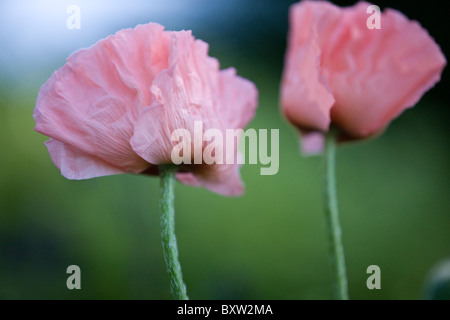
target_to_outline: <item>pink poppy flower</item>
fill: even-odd
[[[341,132],[340,140],[362,139],[381,133],[388,124],[406,109],[415,105],[424,93],[438,82],[446,61],[439,47],[425,30],[417,22],[408,20],[403,14],[395,10],[387,9],[381,14],[381,29],[369,29],[367,25],[369,2],[360,2],[352,7],[341,8],[325,1],[301,1],[290,8],[290,28],[281,89],[281,107],[287,119],[297,127],[303,135],[302,148],[305,153],[321,152],[323,145],[323,133],[327,132],[331,125],[336,126]]]
[[[169,32],[160,25],[152,23],[130,29],[124,29],[86,49],[79,50],[69,57],[66,64],[54,73],[48,81],[40,88],[34,112],[35,130],[50,137],[46,144],[52,160],[67,179],[84,179],[121,173],[158,174],[157,165],[171,163],[171,150],[178,142],[170,141],[173,130],[182,128],[192,131],[194,121],[201,121],[205,130],[212,128],[222,130],[244,128],[254,115],[257,104],[257,90],[253,83],[236,75],[235,69],[220,70],[218,60],[208,56],[208,45],[200,40],[195,40],[190,31]],[[176,177],[182,182],[190,185],[203,186],[220,194],[232,196],[242,194],[243,186],[237,164],[204,164],[181,165]]]

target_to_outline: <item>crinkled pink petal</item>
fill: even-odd
[[[172,34],[172,40],[169,61],[170,65],[169,69],[161,71],[152,83],[151,91],[154,96],[154,104],[142,112],[135,126],[134,134],[130,141],[135,152],[152,164],[171,163],[171,150],[178,143],[171,141],[172,132],[177,129],[186,129],[194,138],[194,121],[200,121],[206,128],[220,128],[219,120],[216,112],[214,99],[217,80],[219,70],[217,60],[207,56],[207,45],[199,40],[194,40],[190,32],[185,31]]]
[[[208,45],[202,41],[194,39],[190,32],[180,32],[172,34],[169,61],[169,68],[159,73],[154,80],[151,89],[154,99],[154,103],[142,112],[135,126],[134,134],[131,140],[131,145],[134,151],[149,163],[156,164],[171,163],[171,151],[178,141],[171,141],[172,132],[181,128],[187,130],[191,139],[192,164],[181,166],[186,172],[177,174],[177,178],[185,184],[200,185],[212,191],[225,195],[237,195],[243,193],[243,188],[239,173],[239,165],[217,164],[208,165],[204,163],[203,150],[210,142],[202,141],[195,143],[210,129],[218,129],[226,139],[225,130],[241,128],[247,124],[254,115],[257,102],[257,89],[251,82],[237,76],[234,69],[219,71],[219,64],[217,60],[208,56]],[[196,150],[201,152],[200,157],[204,164],[194,164],[194,154]],[[196,122],[201,123],[202,127],[201,132],[195,132],[194,126]],[[225,148],[223,141],[218,141],[221,145]],[[195,145],[201,146],[200,150]]]
[[[362,2],[351,8],[342,10],[342,30],[340,36],[341,44],[329,47],[324,51],[322,65],[327,81],[331,86],[336,103],[331,112],[332,122],[342,129],[349,137],[362,138],[372,135],[385,128],[390,122],[407,108],[414,106],[426,92],[438,82],[446,61],[439,47],[424,29],[417,22],[408,20],[404,15],[397,11],[388,9],[383,12],[381,18],[381,29],[368,29],[366,25],[367,16],[366,9],[370,4]]]
[[[283,76],[281,105],[287,118],[302,131],[319,131],[326,132],[330,123],[338,127],[343,133],[342,140],[366,138],[382,131],[396,117],[407,108],[417,103],[423,94],[438,82],[446,61],[439,47],[430,36],[417,22],[409,20],[397,11],[388,9],[383,12],[381,18],[381,29],[368,29],[367,24],[369,2],[360,2],[352,7],[340,8],[326,1],[309,1],[305,0],[292,6],[290,13],[290,34]]]
[[[90,48],[71,55],[64,66],[53,74],[40,90],[34,114],[36,130],[52,138],[46,143],[52,159],[65,177],[72,179],[82,179],[105,175],[128,172],[158,175],[157,164],[172,163],[171,155],[173,147],[179,142],[171,141],[172,132],[177,129],[186,129],[193,136],[191,149],[208,129],[215,129],[222,133],[224,138],[226,129],[243,128],[254,115],[257,104],[257,91],[252,82],[237,76],[232,68],[220,72],[218,60],[208,56],[208,45],[202,41],[194,39],[190,31],[168,32],[155,23],[121,31],[99,42]],[[237,195],[244,192],[238,165],[216,164],[208,165],[204,164],[180,165],[179,180],[188,184],[201,185],[215,192],[226,195]],[[205,148],[221,145],[223,141],[200,141],[200,153]],[[203,127],[198,138],[194,132],[194,125],[198,121]]]
[[[86,158],[90,157],[98,164],[95,168],[100,168],[101,163],[117,168],[124,172],[140,173],[150,165],[133,151],[129,142],[134,130],[134,125],[142,109],[151,104],[150,86],[156,74],[167,67],[169,44],[168,34],[164,31],[162,26],[155,24],[139,25],[134,29],[125,29],[112,36],[100,41],[89,49],[81,50],[70,56],[64,66],[53,74],[51,78],[42,86],[38,96],[34,116],[36,123],[35,130],[56,140]],[[90,170],[84,170],[82,175],[75,171],[66,175],[88,178],[101,175],[109,170],[99,169],[97,173]],[[65,155],[64,151],[50,155],[56,164],[65,162],[56,158]],[[77,170],[83,170],[78,165]],[[49,152],[54,152],[53,147]]]

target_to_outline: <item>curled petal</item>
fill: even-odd
[[[337,10],[330,10],[327,4],[319,3],[320,8],[316,8],[308,2],[302,2],[293,6],[290,12],[290,21],[291,25],[288,40],[288,46],[281,88],[281,106],[286,117],[296,126],[305,130],[316,130],[327,131],[331,121],[330,111],[335,101],[331,91],[321,72],[320,60],[322,52],[317,37],[318,32],[317,27],[333,26],[337,18]],[[318,25],[318,20],[323,20],[324,24]]]
[[[241,196],[244,192],[244,187],[239,171],[239,166],[235,164],[223,164],[219,165],[196,166],[194,169],[190,168],[190,172],[181,172],[177,173],[176,178],[181,182],[187,185],[196,186],[196,187],[200,186],[204,187],[213,192],[226,196]]]

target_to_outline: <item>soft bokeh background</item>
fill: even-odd
[[[123,28],[152,21],[161,23],[169,30],[192,29],[195,36],[210,43],[210,54],[220,59],[222,67],[235,66],[239,74],[254,81],[260,90],[260,106],[250,128],[280,129],[280,171],[274,176],[259,176],[260,165],[246,165],[241,169],[247,192],[242,198],[224,198],[206,190],[176,185],[176,225],[181,262],[190,297],[196,299],[332,299],[331,276],[321,204],[321,161],[319,157],[303,158],[299,155],[297,134],[281,116],[277,106],[287,27],[287,9],[293,1],[267,0],[162,0],[140,1],[21,0],[0,2],[0,278],[0,299],[170,299],[160,243],[158,207],[158,179],[134,175],[112,176],[83,181],[70,181],[63,178],[51,161],[44,144],[46,137],[34,132],[33,107],[40,87],[71,53]],[[419,299],[424,297],[424,284],[431,270],[437,263],[450,258],[449,72],[447,68],[440,83],[422,98],[420,103],[396,120],[382,136],[374,140],[341,147],[338,153],[338,192],[352,299]],[[395,7],[427,28],[449,58],[448,23],[449,1],[409,1]],[[66,268],[73,264],[81,267],[82,290],[66,289]],[[381,290],[366,289],[367,267],[373,264],[381,266]],[[74,4],[81,8],[81,30],[66,29],[67,7]],[[387,1],[377,1],[383,9]]]

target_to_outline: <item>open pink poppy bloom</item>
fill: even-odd
[[[290,8],[290,28],[281,89],[281,106],[285,115],[302,133],[302,149],[306,154],[321,152],[323,145],[323,133],[327,132],[331,125],[336,126],[341,132],[340,140],[362,139],[380,133],[389,123],[406,109],[415,105],[424,93],[438,82],[446,61],[439,47],[430,36],[417,22],[409,20],[398,11],[387,9],[381,14],[381,29],[369,29],[367,25],[369,2],[360,2],[352,7],[341,8],[325,1],[301,1]]]
[[[257,104],[257,90],[253,83],[236,75],[235,69],[220,70],[218,60],[208,56],[208,45],[200,40],[195,40],[190,31],[168,32],[160,25],[152,23],[130,29],[124,29],[86,49],[79,50],[70,56],[64,66],[55,72],[47,82],[41,87],[34,112],[35,130],[50,137],[46,144],[52,160],[67,179],[84,179],[122,173],[133,173],[158,174],[157,165],[171,163],[171,150],[178,142],[171,142],[171,134],[176,129],[186,129],[191,132],[195,121],[201,121],[204,129],[213,128],[221,130],[244,128],[254,115]],[[181,165],[176,177],[182,182],[190,185],[203,186],[220,194],[234,196],[244,192],[237,164],[204,164]]]

